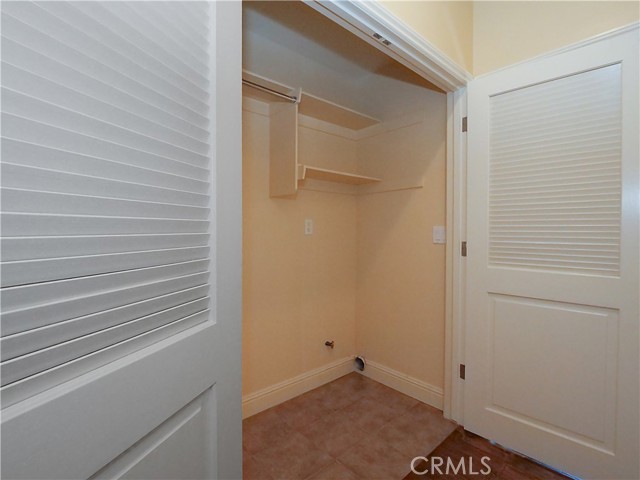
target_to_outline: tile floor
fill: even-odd
[[[456,425],[443,418],[442,412],[356,373],[352,373],[277,406],[246,419],[243,423],[244,480],[344,480],[367,479],[402,480],[410,471],[410,462],[415,456],[425,455],[433,450],[455,430]]]

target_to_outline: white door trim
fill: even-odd
[[[473,76],[377,2],[373,1],[345,0],[303,0],[308,5],[399,62],[428,80],[446,92],[452,92],[464,86]],[[375,33],[382,38],[375,38]],[[385,44],[385,40],[391,43]]]
[[[214,114],[212,130],[215,134],[212,186],[215,182],[215,210],[211,214],[216,247],[212,252],[212,264],[216,264],[216,275],[211,281],[216,323],[220,329],[219,336],[228,342],[225,347],[214,352],[214,365],[225,365],[216,386],[217,404],[220,408],[217,415],[218,427],[217,452],[218,458],[217,479],[242,479],[242,263],[242,30],[242,10],[240,2],[215,2],[213,4],[215,28],[211,41],[214,59],[211,80],[214,86],[215,98],[211,110]]]
[[[447,95],[447,103],[448,117],[447,121],[446,214],[447,231],[445,329],[444,416],[462,425],[464,405],[464,382],[459,375],[459,365],[464,364],[465,284],[466,272],[464,259],[461,254],[462,242],[466,240],[466,175],[467,153],[467,136],[462,130],[463,119],[467,114],[467,93],[465,87]]]

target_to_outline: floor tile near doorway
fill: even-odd
[[[443,418],[442,412],[356,373],[352,373],[330,383],[249,418],[243,422],[244,480],[335,480],[368,479],[400,480],[410,472],[410,462],[414,457],[432,452],[455,428],[455,424]]]

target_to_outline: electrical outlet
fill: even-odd
[[[312,219],[305,219],[304,224],[304,234],[307,235],[312,235],[313,233],[314,228],[313,221]]]

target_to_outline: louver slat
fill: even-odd
[[[133,252],[149,250],[157,250],[203,246],[207,246],[209,238],[207,234],[162,234],[158,235],[123,235],[101,236],[33,237],[6,237],[2,239],[1,248],[2,262],[79,256]]]
[[[614,276],[619,275],[621,195],[621,88],[620,65],[613,65],[551,82],[497,95],[491,99],[489,212],[489,261],[491,265],[529,268]]]
[[[23,399],[41,392],[69,379],[83,374],[140,349],[177,334],[187,329],[197,325],[207,320],[210,311],[206,310],[156,328],[152,330],[98,350],[55,367],[2,387],[2,400],[4,405],[11,405]]]
[[[171,308],[176,305],[191,302],[198,299],[204,299],[208,293],[208,285],[202,285],[159,296],[107,310],[78,317],[7,336],[0,339],[2,361],[44,349],[50,346],[99,331],[107,328]]]
[[[5,2],[2,6],[2,219],[0,376],[2,408],[210,319],[210,141],[209,26],[207,5],[150,2],[138,5],[53,2]]]

